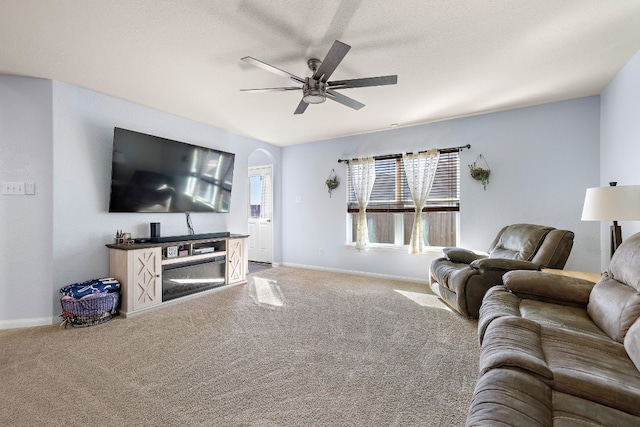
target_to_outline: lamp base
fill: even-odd
[[[613,225],[610,227],[611,233],[611,255],[612,257],[615,251],[618,247],[619,247],[622,242],[621,231],[621,226],[618,225],[617,221],[613,221]]]

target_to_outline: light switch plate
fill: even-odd
[[[24,182],[4,182],[3,185],[3,194],[6,195],[24,195],[25,193],[25,187]]]

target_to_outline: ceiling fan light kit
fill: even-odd
[[[307,77],[305,83],[303,87],[303,101],[309,104],[317,104],[322,103],[326,101],[326,83]]]
[[[264,62],[248,56],[240,59],[246,62],[264,69],[285,78],[293,80],[298,86],[292,87],[286,87],[255,89],[242,89],[242,91],[281,91],[302,89],[302,98],[294,114],[303,114],[309,104],[319,104],[325,102],[327,98],[356,110],[365,107],[362,103],[335,91],[341,89],[397,84],[397,75],[364,78],[336,81],[328,81],[328,80],[351,47],[346,44],[336,40],[323,61],[316,58],[307,59],[307,64],[312,73],[311,77],[302,78],[287,72]]]

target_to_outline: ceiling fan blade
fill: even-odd
[[[289,78],[300,83],[304,84],[305,79],[299,77],[278,68],[249,56],[241,58],[242,62],[243,61],[259,67],[268,71],[286,78]]]
[[[301,100],[294,113],[294,115],[300,114],[304,113],[304,112],[308,106],[308,102],[307,104],[304,100]]]
[[[319,67],[313,75],[313,79],[322,81],[326,83],[329,78],[343,59],[351,47],[346,44],[336,40]]]
[[[327,99],[330,99],[356,110],[358,110],[365,106],[365,105],[351,98],[334,91],[330,89],[326,89],[326,95]]]
[[[295,90],[299,90],[302,88],[300,87],[277,87],[273,88],[265,88],[245,89],[240,89],[240,91],[251,92],[265,92],[282,91]]]
[[[373,77],[356,79],[344,80],[327,82],[327,85],[332,89],[341,89],[354,88],[374,86],[389,85],[397,84],[397,75],[389,75],[387,76]]]

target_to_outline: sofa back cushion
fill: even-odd
[[[613,278],[631,287],[640,293],[640,233],[636,233],[624,241],[617,249],[612,257],[608,271],[609,275]]]
[[[629,329],[625,338],[624,343],[625,350],[636,367],[640,372],[640,319],[638,319]]]
[[[640,316],[640,294],[633,288],[613,278],[606,272],[593,288],[589,297],[589,301],[587,309],[589,315],[596,325],[616,341],[623,343],[628,330],[631,326]]]
[[[490,258],[503,258],[530,261],[537,252],[548,233],[555,228],[545,226],[530,224],[514,224],[505,227],[501,230],[489,249]]]
[[[564,268],[571,252],[575,236],[573,232],[567,230],[555,229],[549,232],[545,237],[540,247],[533,257],[530,261],[538,265],[542,268],[560,269]]]

